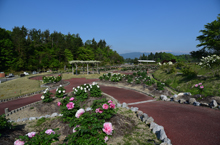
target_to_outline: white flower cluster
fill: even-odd
[[[62,87],[62,85],[60,85],[56,90],[56,92],[63,93],[61,92],[65,93],[65,90],[63,90],[63,91],[58,88]]]
[[[99,85],[95,82],[93,82],[92,85],[86,84],[85,83],[83,87],[81,86],[77,86],[77,88],[73,87],[74,94],[75,94],[80,90],[84,90],[84,92],[90,91],[90,88],[91,90],[94,85],[96,85],[99,89]]]
[[[44,94],[48,92],[46,91],[50,91],[49,90],[47,87],[46,90],[43,92]]]
[[[200,65],[202,67],[209,67],[210,68],[215,65],[218,64],[219,60],[220,62],[220,57],[216,55],[210,55],[212,56],[202,57],[200,64],[199,62],[198,65]]]

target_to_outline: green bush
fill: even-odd
[[[100,76],[99,79],[102,80],[103,80],[103,76]]]
[[[138,74],[134,72],[133,75],[134,76],[136,76]]]
[[[0,130],[14,129],[14,126],[9,122],[8,121],[10,120],[5,118],[5,114],[2,115],[0,115]],[[0,135],[1,137],[1,133]]]
[[[172,81],[173,80],[169,79],[165,81],[165,83],[168,87],[172,82]]]
[[[185,66],[180,70],[184,73],[182,74],[189,77],[196,77],[198,73],[199,72],[197,72],[194,70],[189,66]]]
[[[184,62],[179,62],[177,63],[173,66],[180,68],[184,66],[185,65]]]
[[[157,89],[160,90],[164,90],[164,88],[165,84],[158,81],[157,84]]]
[[[173,66],[172,66],[169,71],[170,74],[175,73],[177,72],[175,67]]]

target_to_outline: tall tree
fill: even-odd
[[[201,41],[199,42],[201,43],[196,46],[198,47],[203,47],[201,51],[205,51],[204,50],[208,52],[209,53],[216,54],[220,55],[220,39],[216,39],[215,40],[216,36],[220,35],[220,14],[218,14],[217,20],[212,21],[214,22],[209,23],[206,25],[205,26],[205,30],[201,30],[199,31],[203,33],[203,34],[197,37],[197,40]]]

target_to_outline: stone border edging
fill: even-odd
[[[169,98],[168,99],[166,95],[161,95],[160,98],[162,101],[172,101],[176,103],[185,104],[190,104],[196,106],[211,107],[209,108],[216,109],[218,106],[218,109],[220,109],[220,105],[217,105],[219,104],[215,101],[217,100],[212,100],[209,104],[200,102],[197,102],[195,98],[190,98],[189,101],[183,100],[185,99],[178,99],[180,100],[175,99],[179,96],[176,94],[174,94],[173,97]],[[187,92],[185,92],[181,94],[183,95],[187,95],[191,96],[191,93]],[[177,90],[169,86],[169,88],[173,89],[174,90],[180,94]],[[155,78],[153,74],[152,73],[152,77],[157,80],[159,81],[159,80]]]
[[[2,99],[1,98],[0,103],[4,102],[8,102],[9,101],[14,100],[25,97],[29,97],[36,94],[39,94],[45,91],[45,89],[35,92],[23,95],[11,98],[7,99]],[[70,82],[69,81],[65,81],[68,83],[61,86],[66,86],[70,84]],[[56,89],[59,87],[53,87],[51,88],[47,88],[50,90]],[[46,86],[44,87],[49,87],[47,86]]]

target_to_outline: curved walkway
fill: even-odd
[[[220,143],[220,136],[219,138],[220,130],[220,110],[214,110],[209,108],[192,106],[193,105],[185,105],[172,102],[156,101],[151,102],[143,103],[133,105],[129,105],[129,107],[134,106],[132,107],[137,107],[142,111],[148,115],[153,117],[156,123],[163,126],[167,135],[171,140],[173,145],[216,145]],[[105,93],[111,95],[121,103],[125,102],[126,103],[131,103],[149,100],[153,100],[153,98],[137,92],[131,90],[121,89],[114,87],[109,87],[100,85],[101,90]],[[4,108],[8,107],[11,111],[12,110],[25,105],[40,100],[41,93],[32,97],[18,99],[3,103],[0,104],[0,114],[3,114]],[[68,92],[72,91],[72,88],[85,83],[91,83],[99,79],[87,79],[83,78],[79,79],[77,78],[73,78],[75,79],[65,80],[70,82],[70,85],[65,87],[66,91]],[[55,89],[50,92],[55,93]]]

